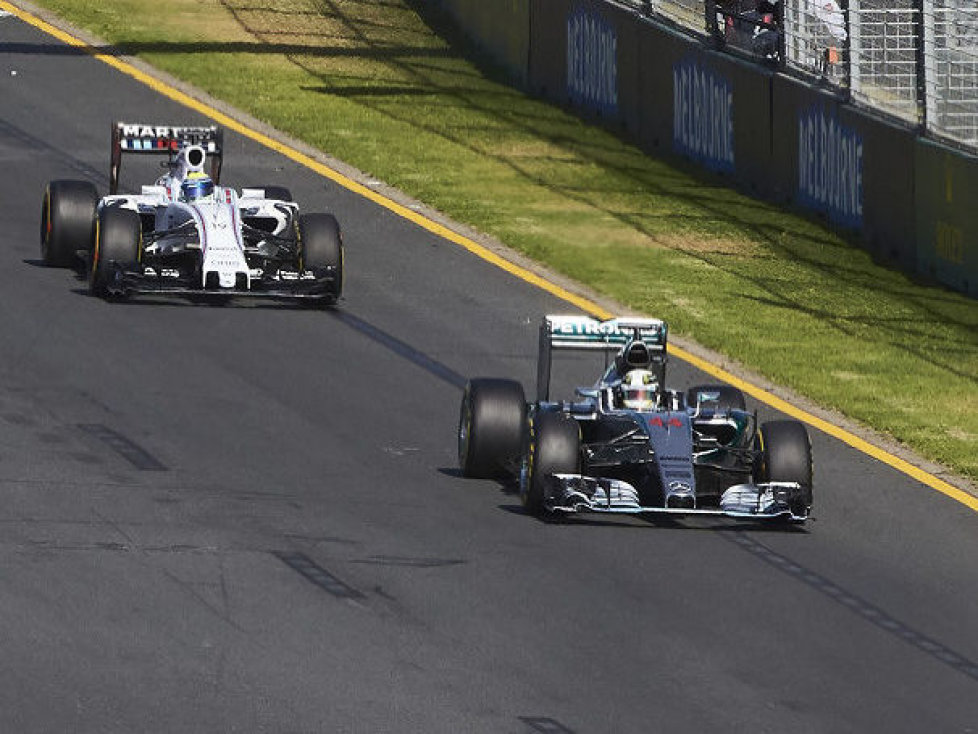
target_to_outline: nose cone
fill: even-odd
[[[654,450],[659,472],[659,478],[664,491],[666,507],[693,509],[696,505],[696,485],[692,462],[693,442],[691,424],[689,416],[685,411],[665,411],[643,415],[651,446]]]

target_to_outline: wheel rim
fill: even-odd
[[[459,423],[458,436],[458,458],[460,467],[464,470],[467,468],[471,428],[472,413],[468,390],[463,398]]]
[[[528,457],[524,456],[521,460],[520,464],[519,481],[519,491],[522,504],[525,506],[528,502],[530,475],[530,464]]]
[[[100,222],[97,220],[93,247],[91,257],[89,279],[90,289],[94,292],[97,288],[97,273],[100,248]]]
[[[50,189],[48,188],[45,192],[42,209],[41,235],[42,251],[42,257],[46,262],[50,256],[50,242],[52,231],[52,226],[50,214]]]
[[[534,436],[534,425],[531,419],[528,425],[528,442],[526,446],[526,452],[521,456],[519,480],[519,489],[521,502],[526,508],[530,503],[530,496],[531,484],[533,480]]]

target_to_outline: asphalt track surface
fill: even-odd
[[[0,731],[143,732],[966,732],[978,730],[978,518],[974,512],[816,431],[816,519],[800,531],[713,521],[652,523],[637,519],[545,523],[522,513],[517,496],[495,482],[463,480],[455,471],[455,432],[461,387],[470,375],[514,376],[532,387],[537,325],[542,314],[573,309],[537,289],[242,137],[229,134],[223,180],[230,185],[287,184],[306,211],[334,210],[345,230],[348,278],[343,306],[325,312],[254,303],[207,306],[166,298],[111,304],[88,296],[78,276],[38,265],[38,214],[44,185],[52,178],[83,178],[107,189],[109,124],[113,119],[193,123],[204,119],[12,18],[0,18],[0,288],[0,636]],[[678,388],[705,380],[704,376],[673,359],[669,382]],[[133,166],[123,170],[123,188],[145,181]]]

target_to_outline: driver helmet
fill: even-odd
[[[622,379],[619,388],[620,399],[622,407],[632,410],[641,411],[655,410],[659,386],[657,377],[654,372],[643,369],[635,369],[626,373]]]
[[[209,177],[200,172],[191,172],[181,184],[181,199],[186,202],[190,203],[198,201],[213,194],[214,190],[214,183]]]

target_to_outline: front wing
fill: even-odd
[[[316,272],[294,273],[294,277],[253,277],[248,283],[244,278],[233,288],[191,286],[185,278],[170,277],[165,266],[154,268],[150,267],[137,270],[125,267],[114,261],[103,265],[113,271],[106,286],[109,294],[115,296],[127,296],[136,294],[202,296],[224,296],[322,301],[336,301],[340,275],[333,266]]]
[[[800,484],[792,482],[767,482],[756,484],[739,484],[730,487],[722,494],[718,508],[685,508],[641,505],[639,491],[627,482],[618,479],[589,477],[575,474],[552,474],[547,510],[556,513],[661,514],[674,515],[707,515],[760,520],[781,519],[802,522],[808,519],[808,514],[798,514],[792,509],[804,505],[804,490]]]

